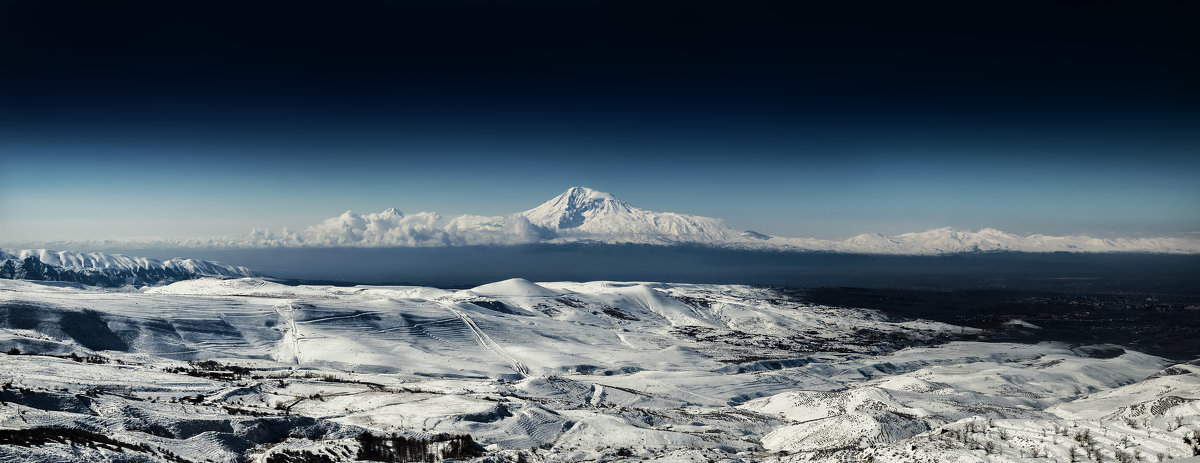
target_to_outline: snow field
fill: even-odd
[[[622,282],[531,282],[514,279],[461,291],[408,287],[285,286],[255,279],[206,279],[128,293],[0,280],[0,351],[18,348],[22,355],[0,355],[0,431],[16,433],[33,443],[0,445],[0,459],[106,461],[137,454],[135,461],[170,461],[171,454],[193,461],[263,461],[272,456],[315,451],[341,461],[354,458],[360,432],[425,438],[439,433],[468,434],[488,450],[482,460],[575,461],[583,460],[718,461],[1038,461],[1082,461],[1189,457],[1200,450],[1200,368],[1130,351],[1111,358],[1090,358],[1088,350],[1055,343],[999,344],[956,338],[961,327],[916,320],[895,320],[868,310],[813,306],[759,287]],[[64,441],[37,441],[36,430],[54,427],[79,433]]]

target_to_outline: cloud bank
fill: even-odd
[[[525,244],[539,242],[553,235],[550,231],[535,225],[521,215],[497,217],[467,215],[446,219],[434,212],[422,212],[406,215],[393,208],[377,213],[359,214],[349,211],[297,232],[285,230],[276,233],[268,229],[255,229],[241,241],[229,244],[248,247],[359,246],[367,247],[388,246],[419,247]]]

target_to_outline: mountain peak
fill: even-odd
[[[615,197],[608,193],[581,186],[574,186],[566,190],[554,199],[565,199],[577,202],[606,201],[620,201]]]
[[[567,229],[580,227],[590,217],[598,215],[619,215],[633,213],[636,209],[627,203],[616,198],[611,194],[580,186],[576,186],[568,189],[557,196],[533,209],[521,213],[533,223],[555,229]]]
[[[580,186],[568,189],[554,198],[534,208],[519,214],[533,224],[551,232],[559,240],[586,239],[608,242],[667,243],[696,242],[712,243],[749,240],[740,233],[726,226],[719,219],[672,213],[659,213],[638,208],[607,193]]]

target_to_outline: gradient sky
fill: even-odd
[[[251,228],[300,228],[345,210],[505,214],[532,207],[573,185],[593,186],[644,208],[725,218],[731,226],[785,236],[841,238],[864,232],[900,233],[946,226],[971,229],[993,227],[1016,233],[1196,236],[1200,223],[1200,36],[1185,6],[1040,2],[999,6],[923,3],[919,9],[898,2],[794,5],[790,2],[461,2],[45,2],[0,2],[0,242],[242,235]]]

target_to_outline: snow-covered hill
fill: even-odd
[[[0,388],[0,461],[342,461],[386,459],[365,453],[373,439],[402,437],[425,452],[446,456],[470,442],[480,444],[478,461],[944,461],[1156,461],[1200,454],[1200,368],[1114,347],[978,342],[975,329],[917,320],[894,320],[876,311],[812,305],[771,289],[742,286],[619,282],[535,282],[513,279],[462,290],[401,286],[288,286],[253,278],[190,280],[135,292],[86,289],[0,279],[0,353],[5,378]]]
[[[114,286],[159,284],[201,277],[249,277],[259,275],[247,268],[210,261],[180,258],[161,261],[154,259],[96,252],[86,253],[74,251],[54,251],[43,249],[19,250],[14,254],[0,250],[0,278],[34,280],[75,282],[89,285]]]

